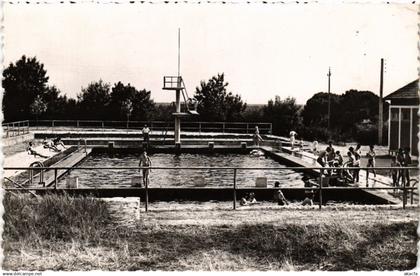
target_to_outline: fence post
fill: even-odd
[[[236,210],[236,199],[237,201],[236,196],[236,180],[237,170],[235,167],[234,172],[234,180],[233,185],[234,183],[233,188],[234,186],[233,195],[233,209]]]
[[[201,122],[199,122],[199,134],[201,134]]]
[[[225,133],[225,123],[223,121],[223,126],[222,124],[223,129],[223,133]]]
[[[145,182],[145,210],[147,213],[148,209],[148,181],[149,183],[148,177]]]
[[[29,171],[29,179],[31,186],[33,183],[33,171],[31,168]]]
[[[17,125],[17,136],[21,135],[20,134],[20,122],[18,122]]]
[[[104,121],[101,121],[102,127],[103,129],[104,127]]]
[[[79,120],[76,121],[77,128],[79,128]]]
[[[403,209],[405,209],[406,203],[406,183],[405,178],[404,180],[405,175],[403,177]],[[403,170],[403,174],[404,174],[406,174],[406,170]]]
[[[249,125],[250,124],[246,123],[246,132],[248,135],[249,131]]]
[[[9,124],[6,124],[6,138],[10,137],[9,136]]]
[[[43,174],[44,172],[42,168],[40,170],[40,183],[42,183],[43,187],[45,187],[44,176]]]
[[[57,189],[58,184],[58,180],[57,182],[58,178],[58,173],[56,167],[54,170],[54,188]]]
[[[322,205],[322,183],[323,175],[322,170],[319,171],[321,172],[320,175],[319,191],[319,208],[321,211]]]

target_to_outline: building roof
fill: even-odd
[[[385,100],[400,99],[419,99],[418,89],[419,87],[419,80],[417,79],[401,88],[395,91],[384,98]]]

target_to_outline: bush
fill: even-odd
[[[28,194],[14,194],[6,193],[3,204],[5,209],[4,218],[4,235],[12,240],[19,240],[23,239],[34,240],[38,238],[50,240],[62,240],[67,241],[73,239],[95,241],[99,240],[99,233],[98,229],[105,229],[105,226],[110,220],[109,212],[105,202],[91,197],[73,197],[66,195],[45,195],[41,197],[35,198]]]

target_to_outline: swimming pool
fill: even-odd
[[[150,182],[149,187],[195,187],[199,186],[210,187],[233,187],[233,170],[180,170],[175,168],[184,167],[269,167],[280,168],[285,166],[269,158],[262,156],[252,156],[244,154],[224,154],[220,153],[206,154],[202,154],[182,153],[178,155],[163,153],[157,153],[150,155],[153,165],[159,167],[172,167],[176,169],[168,170],[153,170],[150,174]],[[131,187],[131,178],[142,175],[136,170],[76,170],[71,171],[71,177],[78,176],[79,187],[102,188]],[[255,187],[255,182],[257,177],[267,177],[268,187],[273,187],[275,181],[279,181],[281,187],[302,187],[304,182],[300,179],[305,175],[301,172],[287,170],[238,170],[237,175],[237,187]],[[82,162],[75,167],[133,167],[138,166],[139,158],[139,154],[129,153],[118,153],[114,154],[102,153],[92,153]],[[60,181],[59,185],[65,185],[65,178]]]

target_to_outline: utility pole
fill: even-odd
[[[380,80],[379,99],[379,107],[378,126],[378,144],[381,145],[382,145],[383,141],[383,80],[384,64],[384,60],[385,59],[381,58],[380,76]]]
[[[330,115],[331,109],[330,104],[331,106],[330,100],[331,96],[330,98],[330,86],[331,70],[329,66],[329,70],[327,75],[328,77],[328,128],[327,128],[329,133],[330,131]]]

